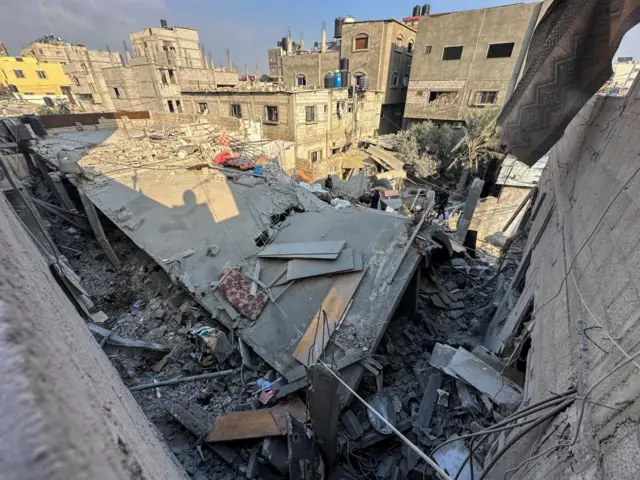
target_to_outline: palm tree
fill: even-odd
[[[472,174],[476,172],[482,163],[492,156],[502,156],[501,145],[501,133],[498,121],[499,109],[482,109],[480,110],[467,111],[464,116],[464,120],[465,126],[463,127],[464,135],[460,141],[456,144],[452,151],[454,152],[461,151],[461,155],[453,162],[449,168],[453,167],[459,160],[465,160],[465,167],[458,185],[458,189],[463,190]]]

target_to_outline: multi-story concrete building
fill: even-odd
[[[9,56],[8,52],[5,46],[1,41],[0,43],[0,56]]]
[[[71,95],[71,101],[79,106],[80,110],[87,112],[98,111],[109,111],[114,109],[101,69],[124,65],[120,54],[106,51],[91,50],[82,45],[73,45],[64,41],[59,37],[48,35],[31,43],[28,47],[22,49],[21,53],[25,56],[35,57],[41,63],[57,63],[62,65],[70,80]]]
[[[128,58],[128,65],[102,69],[111,100],[116,110],[146,110],[183,113],[182,90],[193,88],[210,89],[235,86],[239,82],[237,72],[215,67],[202,56],[197,29],[166,26],[166,22],[162,21],[163,26],[159,28],[150,28],[130,34],[130,38],[135,56]]]
[[[69,81],[60,64],[39,63],[36,59],[29,57],[17,57],[1,56],[0,61],[0,86],[5,87],[17,97],[35,103],[53,105],[53,100],[66,100],[69,93]]]
[[[311,173],[315,163],[357,145],[358,139],[376,135],[379,124],[379,115],[384,93],[371,90],[352,94],[346,89],[327,89],[296,87],[277,87],[268,89],[241,90],[237,89],[183,90],[182,95],[184,112],[201,116],[231,131],[239,131],[242,120],[249,120],[262,123],[262,136],[269,140],[282,140],[294,142],[296,167]]]
[[[323,29],[321,42],[312,50],[306,50],[298,45],[294,48],[291,38],[281,50],[282,58],[283,81],[285,85],[296,86],[332,86],[331,76],[337,71],[343,71],[341,87],[352,86],[360,90],[369,89],[385,93],[381,108],[379,132],[384,133],[400,130],[414,50],[416,31],[410,27],[395,20],[380,20],[356,21],[352,16],[342,19],[337,19],[334,34],[335,41],[329,44],[326,41],[326,33]]]
[[[626,96],[638,75],[640,68],[640,63],[633,61],[633,57],[621,57],[612,65],[613,69],[613,75],[604,88],[602,93],[610,95],[615,95]]]
[[[467,109],[480,108],[500,108],[514,87],[522,68],[533,31],[540,15],[542,3],[536,2],[482,9],[424,16],[420,18],[404,115],[404,125],[421,120],[460,121]]]

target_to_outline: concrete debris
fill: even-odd
[[[439,449],[432,455],[440,467],[447,471],[452,477],[457,472],[466,460],[469,454],[469,450],[465,446],[463,440],[450,443]],[[480,478],[483,469],[476,459],[473,463],[473,475],[469,463],[470,462],[466,462],[458,479],[469,480],[473,478]]]
[[[191,248],[184,251],[178,253],[168,258],[162,260],[162,263],[167,264],[174,262],[179,261],[194,254],[195,254],[198,250],[197,246],[196,248]]]
[[[350,439],[355,440],[360,438],[364,433],[364,429],[357,417],[352,410],[348,409],[342,413],[341,419],[343,423],[347,430]]]
[[[206,255],[210,257],[214,257],[220,252],[220,248],[216,245],[209,245],[207,248]]]
[[[438,389],[437,392],[438,397],[437,404],[446,407],[450,406],[449,405],[449,392],[443,391],[445,390]]]

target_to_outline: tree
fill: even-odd
[[[260,81],[263,82],[269,82],[270,80],[270,79],[269,75],[265,74],[264,74],[260,77]]]
[[[36,111],[38,115],[49,115],[70,114],[70,109],[68,101],[61,101],[57,100],[53,106],[45,105],[41,105],[37,107]]]
[[[460,160],[465,161],[464,169],[458,185],[458,190],[463,190],[472,174],[476,172],[481,165],[492,156],[502,156],[501,145],[501,131],[498,122],[499,110],[495,109],[468,110],[464,116],[464,125],[463,129],[464,135],[454,147],[452,152],[460,152],[463,154],[451,164],[449,168],[451,168]]]
[[[427,177],[435,175],[442,162],[453,159],[452,149],[456,144],[459,136],[456,131],[447,125],[436,125],[429,121],[412,124],[408,129],[399,133],[396,137],[395,148],[400,153],[411,172],[420,177]]]

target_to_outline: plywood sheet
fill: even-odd
[[[347,271],[354,269],[354,257],[355,251],[351,248],[345,248],[340,253],[336,260],[297,259],[292,260],[288,262],[287,277],[287,281],[298,279]]]
[[[297,346],[293,356],[297,360],[307,366],[313,364],[322,354],[337,324],[340,320],[351,299],[355,293],[365,273],[364,271],[349,273],[337,277],[319,309]],[[327,323],[323,321],[322,311],[326,311]]]
[[[345,246],[346,241],[326,241],[322,242],[306,242],[290,243],[272,244],[265,247],[262,251],[258,253],[258,257],[267,257],[278,258],[283,256],[304,258],[309,255],[313,256],[320,255],[336,255],[332,258],[336,258]]]
[[[232,412],[218,417],[211,432],[207,438],[206,442],[218,442],[286,435],[286,417],[288,413],[301,422],[306,422],[306,406],[299,398],[295,397],[290,400],[284,400],[274,407],[269,409],[240,411],[241,412]]]

